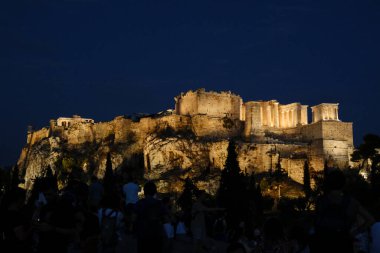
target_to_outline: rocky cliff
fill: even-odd
[[[78,176],[87,180],[92,174],[102,178],[104,174],[107,154],[110,153],[114,170],[121,175],[128,173],[132,174],[136,177],[157,181],[160,192],[180,191],[187,176],[193,179],[199,187],[215,194],[217,188],[221,169],[223,169],[227,154],[228,139],[232,137],[238,137],[241,132],[241,122],[223,118],[210,118],[200,115],[193,117],[172,114],[160,116],[131,119],[123,117],[116,117],[113,121],[96,123],[82,122],[75,122],[69,126],[58,126],[53,124],[48,128],[28,132],[27,143],[21,153],[18,165],[25,180],[25,187],[30,188],[35,178],[45,174],[49,169],[58,177],[61,187],[65,184],[69,174]],[[240,141],[237,148],[240,167],[245,173],[269,171],[279,165],[296,181],[302,183],[303,178],[302,169],[308,150],[308,146],[297,144],[264,144]]]
[[[76,122],[67,127],[52,125],[37,131],[29,131],[27,144],[22,150],[18,163],[21,172],[25,180],[25,188],[31,188],[34,179],[46,173],[50,169],[60,180],[63,186],[68,175],[75,173],[85,178],[95,175],[101,178],[104,173],[107,154],[111,153],[113,167],[116,172],[122,174],[131,173],[135,176],[157,181],[162,192],[181,188],[185,177],[195,178],[201,188],[206,188],[211,192],[215,193],[220,172],[223,167],[226,156],[226,149],[228,142],[225,136],[234,136],[242,124],[232,121],[227,126],[224,119],[210,119],[211,125],[207,126],[207,121],[201,116],[193,118],[176,115],[166,115],[161,117],[146,117],[138,119],[130,119],[122,117],[117,117],[112,121],[93,124],[93,123]],[[223,131],[217,131],[216,125],[220,125]],[[211,129],[205,133],[205,129]]]

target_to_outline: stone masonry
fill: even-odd
[[[37,171],[36,166],[54,167],[54,160],[59,154],[54,155],[35,151],[38,145],[51,152],[61,145],[74,149],[92,144],[103,145],[123,145],[127,148],[114,155],[114,167],[118,166],[131,156],[130,152],[143,156],[146,173],[156,170],[165,171],[175,167],[179,168],[210,167],[222,169],[226,158],[227,141],[232,138],[237,138],[239,163],[242,170],[249,172],[267,171],[274,168],[279,164],[295,182],[303,182],[303,164],[307,161],[311,170],[318,171],[323,169],[325,162],[337,167],[342,168],[350,166],[350,156],[353,150],[352,122],[343,122],[338,118],[338,103],[324,103],[311,107],[312,120],[308,120],[308,106],[300,103],[282,104],[275,100],[265,101],[250,101],[244,102],[240,96],[229,92],[217,92],[200,89],[183,93],[175,98],[175,109],[153,115],[146,115],[136,118],[120,116],[111,121],[96,123],[91,119],[74,116],[70,118],[60,118],[50,121],[50,126],[34,131],[30,126],[28,130],[27,143],[21,153],[18,163],[28,178],[28,170]],[[169,130],[174,133],[168,137],[159,134]],[[33,157],[33,154],[43,155],[44,159]],[[46,156],[50,159],[50,164],[45,164]],[[98,160],[100,167],[106,162]],[[102,147],[104,153],[110,147]],[[106,156],[98,154],[98,158]],[[36,161],[42,161],[39,166]],[[32,163],[35,168],[31,169]]]

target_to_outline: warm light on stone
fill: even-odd
[[[303,161],[308,160],[312,171],[322,170],[326,160],[338,168],[347,167],[350,163],[350,158],[353,148],[352,123],[340,121],[338,115],[338,103],[324,103],[311,107],[313,120],[309,123],[307,110],[308,106],[300,103],[281,104],[275,100],[243,102],[240,96],[229,92],[215,92],[201,89],[184,93],[175,98],[175,109],[153,115],[134,117],[117,116],[113,121],[96,123],[92,120],[75,116],[71,118],[60,118],[50,121],[50,126],[35,131],[30,127],[27,134],[27,144],[22,150],[18,164],[25,173],[25,181],[29,182],[48,166],[55,170],[56,162],[62,155],[61,151],[63,146],[73,149],[82,149],[85,157],[87,145],[95,145],[97,149],[87,156],[86,166],[90,162],[96,166],[96,175],[103,175],[106,154],[111,150],[110,145],[119,147],[112,151],[113,168],[117,168],[127,161],[133,161],[134,157],[142,156],[146,178],[159,179],[162,174],[175,168],[195,170],[188,172],[190,176],[207,167],[223,169],[227,153],[228,139],[238,136],[238,158],[241,169],[247,172],[273,170],[279,163],[293,180],[303,183]]]

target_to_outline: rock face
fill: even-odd
[[[211,193],[215,193],[220,175],[226,161],[228,141],[232,138],[237,139],[238,160],[241,170],[247,173],[268,171],[279,167],[286,172],[290,178],[299,183],[303,183],[303,166],[307,160],[311,171],[322,170],[325,161],[330,160],[332,164],[338,167],[348,167],[350,153],[353,147],[352,138],[352,123],[342,122],[338,119],[338,104],[323,104],[313,107],[313,122],[309,124],[307,118],[307,106],[296,103],[281,105],[276,100],[243,102],[240,96],[227,92],[209,92],[199,90],[194,92],[189,92],[176,97],[176,109],[152,115],[139,115],[131,117],[120,116],[108,122],[95,123],[92,119],[85,119],[76,115],[71,118],[60,118],[50,121],[50,126],[36,131],[28,129],[26,146],[22,149],[18,164],[19,168],[25,179],[25,188],[31,188],[34,178],[46,174],[49,168],[60,178],[63,185],[68,174],[75,173],[87,178],[91,175],[103,176],[105,167],[107,154],[111,153],[113,168],[119,173],[131,173],[139,177],[157,181],[161,191],[179,191],[186,177],[192,177],[201,189],[205,189]]]
[[[18,163],[24,177],[26,188],[31,188],[34,179],[47,173],[47,169],[51,169],[54,174],[70,173],[73,166],[88,175],[93,174],[101,178],[104,173],[107,154],[111,153],[113,167],[115,171],[122,173],[131,173],[139,177],[143,176],[147,179],[158,181],[162,191],[169,191],[162,181],[164,177],[166,182],[173,181],[179,190],[182,186],[183,181],[186,177],[197,178],[204,187],[211,182],[214,187],[208,187],[209,191],[215,193],[220,170],[224,165],[227,143],[225,135],[237,135],[240,124],[233,123],[220,132],[210,133],[216,130],[211,128],[207,134],[208,138],[199,139],[193,132],[201,128],[202,116],[196,117],[192,128],[191,118],[177,115],[167,115],[154,118],[148,117],[135,120],[119,117],[109,122],[100,123],[84,122],[77,121],[65,126],[58,126],[53,123],[50,127],[36,131],[28,130],[27,144],[22,150]],[[209,168],[213,172],[204,175],[203,171]],[[171,178],[177,178],[179,182],[174,182]],[[202,183],[201,177],[208,180]],[[218,121],[213,118],[213,124]]]
[[[205,136],[194,134],[193,129],[198,129],[200,119],[206,122],[207,118],[196,117],[194,126],[190,118],[177,115],[169,115],[156,118],[143,118],[136,122],[120,116],[109,122],[95,124],[78,122],[67,127],[56,126],[28,133],[28,143],[22,150],[18,164],[23,173],[27,189],[33,185],[33,179],[47,173],[47,169],[51,169],[54,174],[63,176],[67,173],[71,173],[73,169],[78,169],[86,175],[95,175],[101,178],[104,174],[107,154],[111,153],[113,167],[115,171],[122,173],[131,173],[138,177],[142,176],[147,179],[157,181],[160,192],[181,191],[185,178],[189,177],[193,179],[200,189],[204,189],[213,194],[216,193],[220,176],[220,172],[223,168],[227,155],[228,139],[223,135],[230,131],[230,136],[238,137],[236,129],[241,127],[237,124],[227,125],[224,134],[216,131],[214,136],[210,130]],[[297,153],[305,154],[306,150],[305,146],[286,144],[268,144],[250,143],[239,141],[237,149],[240,168],[246,173],[266,171],[275,167],[279,161],[284,169],[292,172],[296,181],[302,182],[302,175],[296,175],[295,171],[302,171],[304,158],[297,164],[291,156]],[[180,122],[186,122],[182,126]]]

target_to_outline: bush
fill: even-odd
[[[310,205],[308,199],[308,198],[303,197],[299,197],[297,198],[281,198],[278,205],[278,210],[285,214],[293,215],[299,212],[304,212],[309,210]]]

